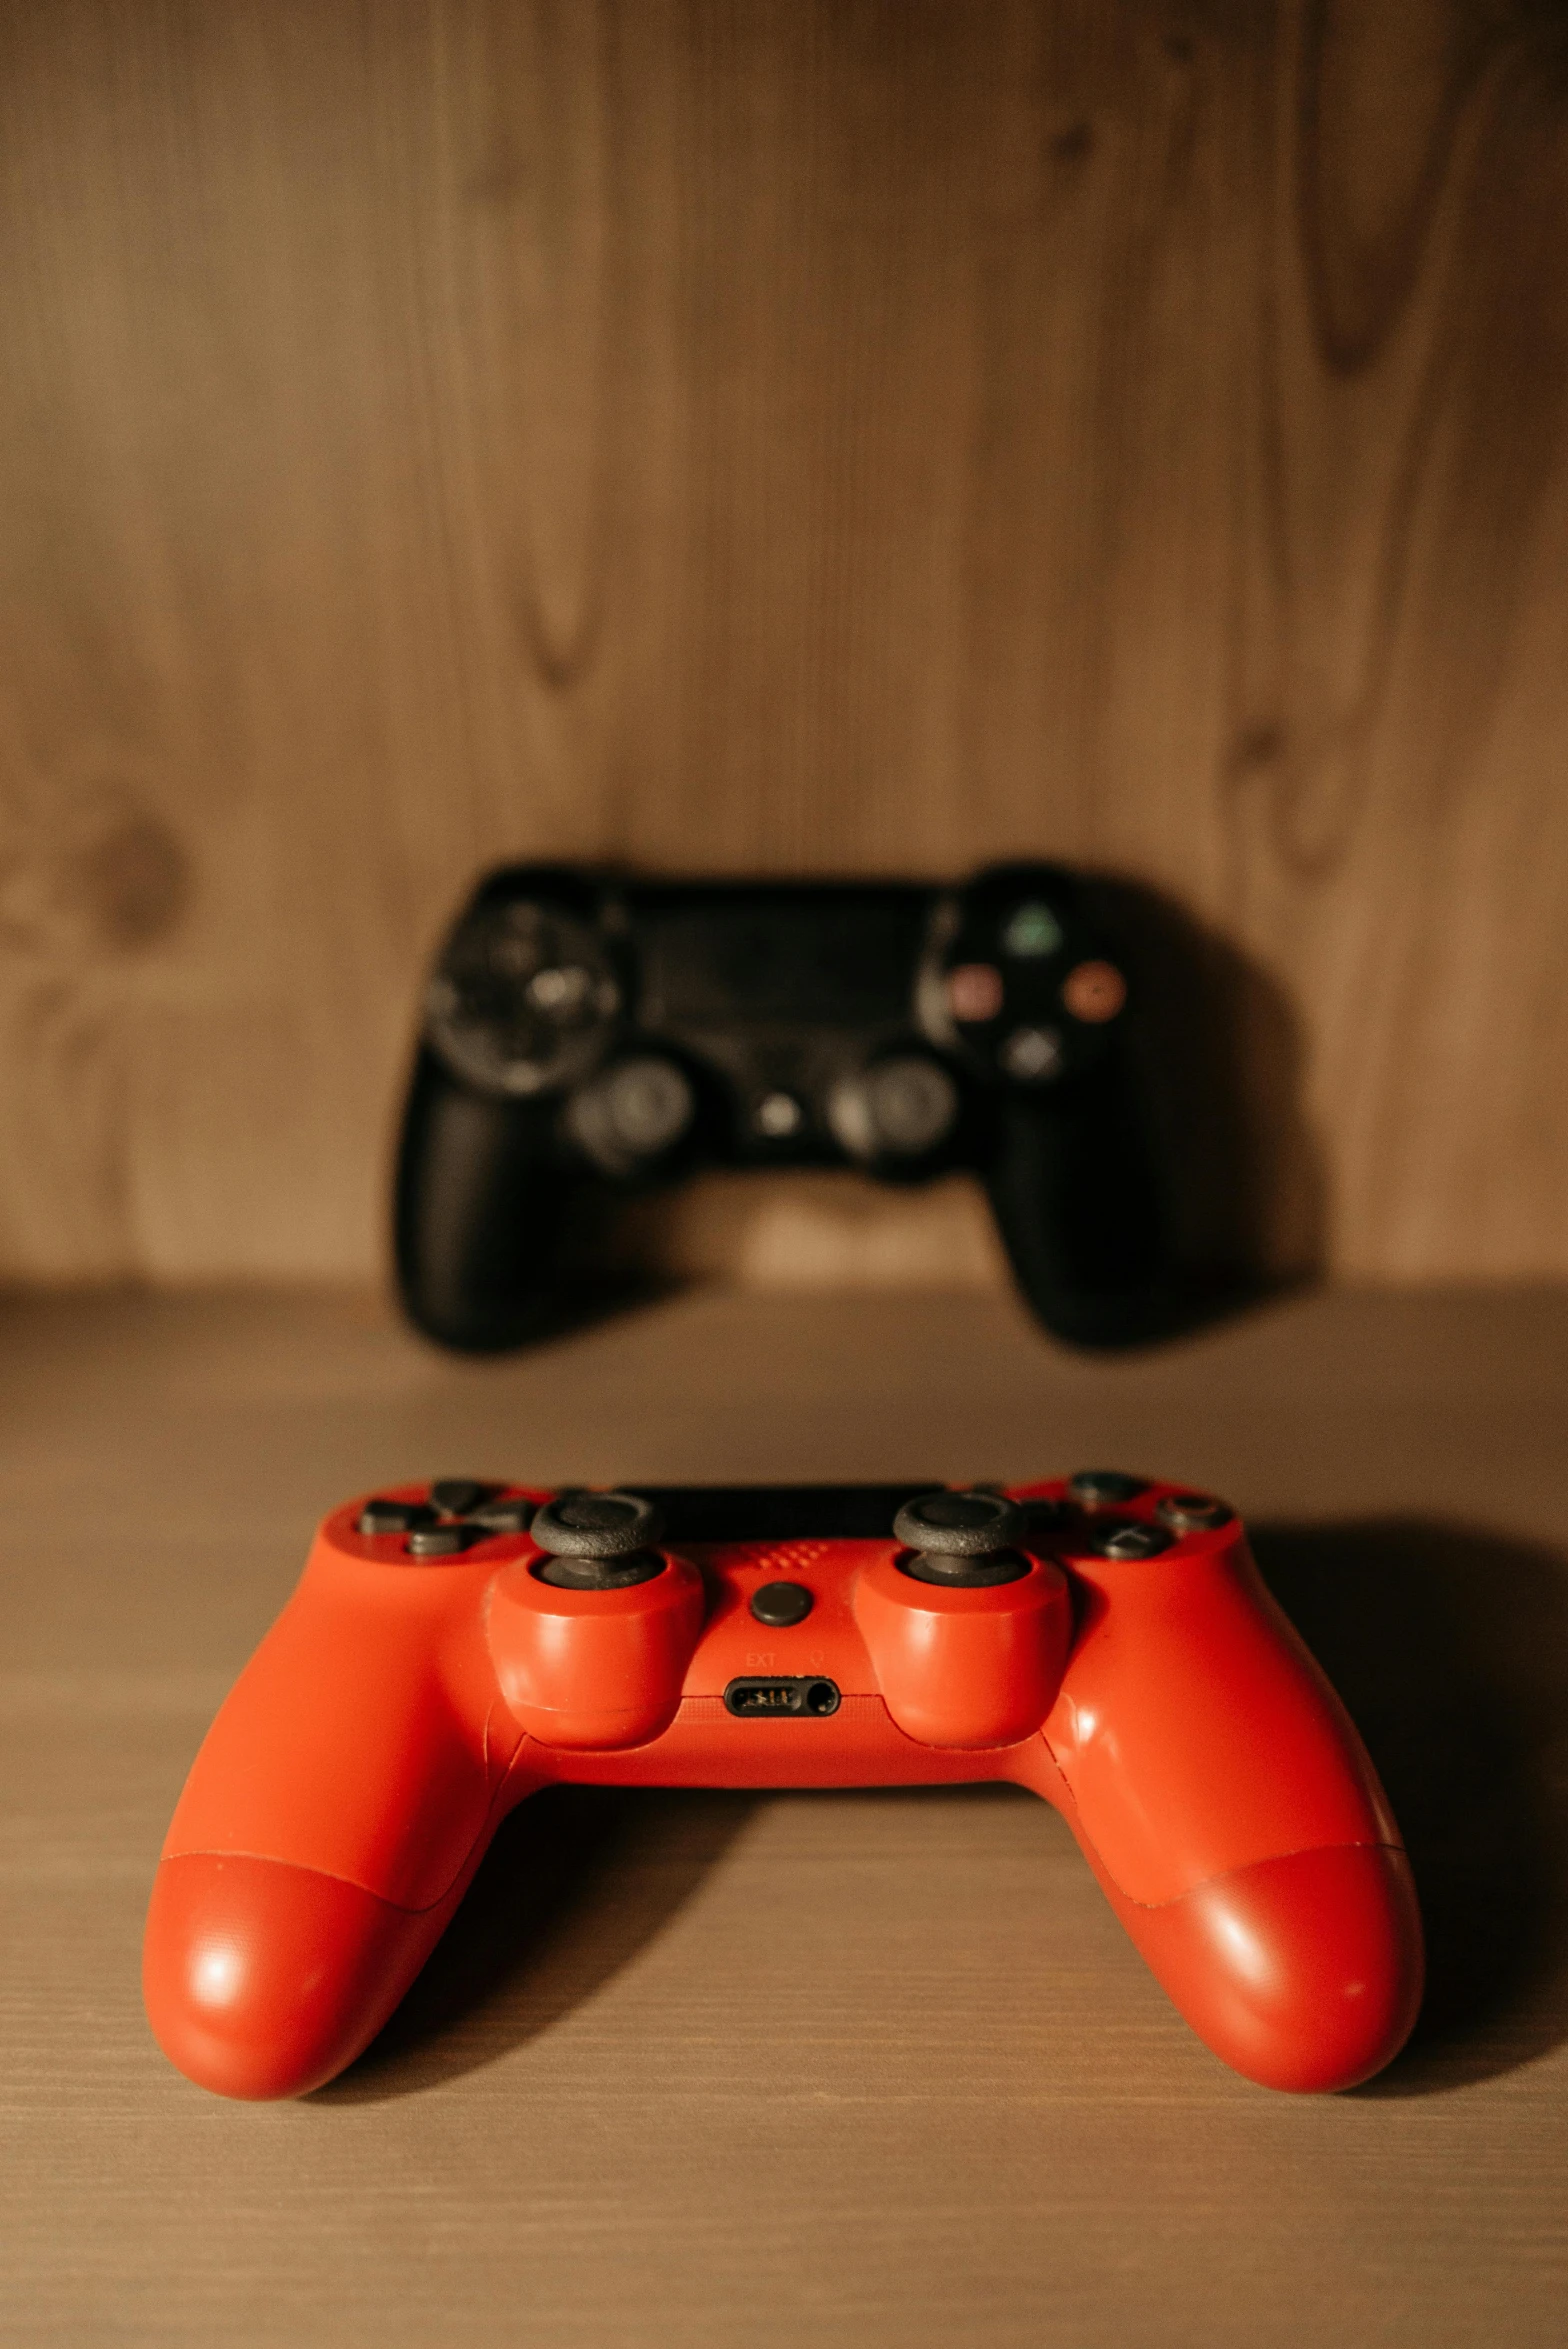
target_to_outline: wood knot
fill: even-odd
[[[1054,162],[1064,165],[1078,164],[1084,161],[1092,154],[1095,142],[1095,133],[1092,123],[1085,119],[1077,119],[1063,126],[1050,136],[1047,143],[1048,152]]]
[[[57,887],[61,906],[94,945],[112,952],[135,954],[170,936],[184,918],[192,892],[190,861],[177,838],[160,818],[141,811],[117,811],[104,829],[74,845],[63,860]]]
[[[1287,746],[1285,730],[1275,722],[1264,720],[1241,727],[1233,741],[1229,762],[1232,774],[1243,778],[1265,772],[1278,766],[1285,756]]]

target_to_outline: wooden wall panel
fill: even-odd
[[[1556,7],[1441,0],[1266,7],[1046,0],[8,0],[0,30],[0,1269],[19,1276],[363,1275],[380,1259],[385,1167],[421,963],[469,874],[485,860],[539,851],[717,870],[947,871],[1015,850],[1076,857],[1160,889],[1217,940],[1289,1029],[1334,1265],[1396,1278],[1568,1272],[1568,440],[1568,28]],[[992,1259],[962,1201],[891,1207],[883,1225],[828,1186],[737,1250],[745,1263],[979,1277]],[[1299,1254],[1300,1168],[1281,1188],[1274,1251]]]

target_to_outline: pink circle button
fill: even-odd
[[[1004,998],[1004,988],[1001,972],[994,965],[973,963],[955,967],[949,975],[947,984],[948,1000],[954,1019],[966,1025],[994,1019],[1001,1010]]]

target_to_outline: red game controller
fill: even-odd
[[[503,1817],[528,1794],[559,1781],[650,1786],[821,1787],[1015,1781],[1059,1808],[1132,1939],[1180,2012],[1215,2053],[1246,2077],[1281,2090],[1341,2090],[1379,2071],[1407,2039],[1423,1988],[1422,1931],[1409,1863],[1373,1768],[1340,1702],[1262,1584],[1233,1511],[1205,1495],[1112,1471],[1005,1491],[895,1487],[697,1488],[555,1495],[455,1478],[350,1504],[327,1517],[296,1592],[222,1707],[180,1797],[153,1888],[143,1957],[146,2006],[163,2049],[195,2082],[232,2097],[305,2094],[350,2064],[388,2019],[448,1923]]]

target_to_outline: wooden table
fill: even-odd
[[[1313,1296],[1141,1360],[1084,1363],[1043,1344],[1008,1301],[983,1295],[767,1296],[697,1292],[501,1365],[445,1361],[403,1334],[375,1302],[307,1295],[9,1301],[0,1330],[4,1982],[0,2330],[7,2342],[520,2343],[532,2349],[980,2344],[980,2349],[1561,2342],[1568,2336],[1567,1499],[1562,1472],[1568,1300],[1555,1293]],[[1253,1519],[1263,1563],[1357,1712],[1409,1831],[1429,1911],[1435,1991],[1420,2042],[1376,2085],[1336,2100],[1287,2100],[1234,2079],[1187,2033],[1127,1945],[1058,1820],[1018,1793],[550,1796],[508,1828],[439,1955],[378,2048],[332,2089],[295,2105],[240,2108],[196,2091],[165,2065],[143,2026],[137,1980],[141,1912],[165,1819],[212,1708],[292,1584],[315,1516],[350,1491],[414,1473],[500,1469],[551,1479],[1005,1477],[1106,1460],[1163,1468],[1228,1492]]]

